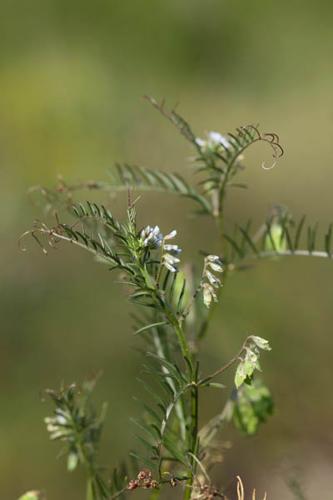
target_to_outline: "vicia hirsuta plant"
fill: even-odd
[[[265,169],[272,168],[284,152],[275,133],[264,133],[255,125],[245,126],[225,135],[215,132],[208,133],[206,139],[198,138],[189,125],[176,111],[170,111],[150,97],[150,102],[179,130],[194,150],[193,166],[198,182],[193,186],[182,175],[131,165],[117,165],[111,169],[109,182],[92,181],[69,185],[61,179],[55,189],[32,188],[42,195],[48,217],[55,219],[55,223],[36,221],[32,229],[23,234],[32,236],[45,253],[65,241],[89,252],[110,269],[118,273],[119,281],[126,287],[130,301],[136,306],[135,333],[145,341],[142,383],[147,393],[143,406],[143,419],[132,423],[138,428],[139,451],[131,452],[131,467],[123,465],[110,476],[97,465],[97,452],[104,414],[97,416],[90,406],[91,383],[85,383],[80,391],[76,386],[63,387],[59,393],[50,392],[55,408],[54,415],[45,421],[51,438],[65,442],[69,471],[80,465],[86,466],[88,479],[87,500],[97,500],[124,496],[137,489],[150,490],[151,498],[157,499],[164,487],[176,487],[172,496],[183,495],[184,500],[195,499],[227,498],[226,494],[212,484],[210,475],[211,467],[220,461],[222,453],[218,435],[224,424],[231,421],[244,433],[253,434],[272,412],[272,401],[269,391],[257,374],[260,370],[259,359],[262,352],[271,350],[268,341],[256,335],[248,335],[239,351],[230,361],[207,374],[200,370],[200,344],[206,334],[214,311],[218,305],[229,274],[246,267],[249,263],[279,256],[315,256],[331,258],[332,224],[327,230],[322,248],[318,248],[317,226],[306,226],[304,216],[297,223],[285,207],[274,207],[261,226],[252,232],[251,222],[236,226],[232,234],[225,232],[225,203],[227,194],[234,188],[244,187],[236,178],[242,170],[245,150],[259,142],[269,144],[274,159],[271,166],[261,165]],[[137,213],[139,204],[135,193],[153,191],[182,196],[193,201],[197,214],[215,219],[217,237],[220,247],[219,255],[211,254],[208,249],[202,257],[202,269],[197,273],[185,266],[178,246],[176,229],[138,224]],[[226,371],[235,368],[234,385],[226,398],[224,409],[210,421],[199,427],[200,393],[208,387],[220,390],[226,388],[220,381]],[[109,206],[89,201],[83,203],[73,200],[79,190],[127,193],[127,211],[123,221],[116,219]],[[244,492],[239,478],[238,494],[241,499]],[[62,222],[63,212],[68,214],[69,222]]]

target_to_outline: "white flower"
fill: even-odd
[[[173,230],[164,237],[162,245],[163,247],[162,263],[169,271],[173,272],[177,272],[177,265],[181,260],[176,256],[181,253],[182,249],[178,245],[174,244],[165,244],[164,241],[172,239],[176,236],[177,232],[176,230]]]
[[[216,303],[217,301],[217,297],[214,288],[208,283],[203,283],[202,286],[203,296],[203,300],[206,307],[209,308],[210,305],[213,299]]]
[[[201,148],[204,148],[206,145],[207,143],[208,142],[200,138],[196,138],[195,141],[197,145]]]
[[[65,417],[62,415],[57,415],[55,418],[56,423],[60,425],[66,425],[67,421]]]
[[[177,265],[180,261],[180,259],[168,253],[167,253],[162,256],[162,261],[165,267],[172,272],[176,272],[177,270],[176,263]]]
[[[226,136],[224,136],[218,132],[210,131],[207,135],[207,139],[205,140],[200,138],[196,138],[195,142],[203,152],[218,152],[221,148],[226,150],[230,148],[231,146],[230,142]]]
[[[216,277],[209,271],[207,269],[206,274],[206,276],[211,285],[217,288],[221,285],[221,281]]]
[[[163,236],[161,232],[160,231],[159,226],[152,227],[148,225],[141,232],[140,236],[143,246],[153,249],[155,249],[161,247],[163,240]]]
[[[172,230],[172,231],[165,236],[164,235],[164,240],[167,240],[172,239],[177,235],[177,231],[176,230]]]
[[[216,263],[209,263],[209,265],[213,271],[218,272],[223,272],[223,269],[221,265]]]
[[[212,131],[208,133],[208,137],[211,143],[211,144],[216,146],[221,145],[226,149],[227,149],[230,147],[230,143],[227,138],[219,133],[219,132]]]
[[[180,262],[180,259],[168,253],[167,253],[163,256],[166,261],[167,261],[171,264],[175,264]]]
[[[222,262],[220,258],[218,256],[214,255],[208,255],[205,259],[205,263],[206,267],[210,267],[210,269],[216,272],[223,272]]]
[[[165,244],[164,246],[164,250],[177,254],[181,253],[182,249],[177,246],[179,245],[175,245]]]
[[[217,263],[221,262],[221,261],[220,257],[216,255],[211,255],[211,254],[206,257],[206,261],[211,262],[217,262]]]

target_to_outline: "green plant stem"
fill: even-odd
[[[96,484],[96,478],[98,473],[95,468],[93,461],[88,456],[84,449],[82,445],[81,450],[82,455],[84,462],[84,464],[86,468],[88,476],[87,481],[86,500],[99,500],[99,494],[97,497],[95,494],[95,489],[94,485]]]
[[[102,498],[106,498],[104,495],[100,497],[100,490],[97,484],[101,482],[101,477],[99,482],[98,479],[99,474],[96,465],[94,457],[89,454],[85,448],[83,439],[80,432],[77,428],[75,419],[72,418],[72,423],[75,427],[76,431],[77,440],[79,444],[80,456],[83,464],[87,472],[86,500],[99,500]],[[95,492],[99,492],[98,494]]]
[[[93,477],[91,476],[89,476],[87,480],[86,498],[86,500],[98,500],[94,498],[93,487]]]
[[[184,332],[178,320],[173,314],[171,311],[170,312],[166,306],[164,310],[166,316],[169,322],[172,326],[173,327],[177,337],[179,344],[183,357],[188,359],[191,363],[192,358],[188,343],[187,342]]]
[[[228,362],[210,375],[201,380],[198,381],[198,385],[201,385],[207,383],[213,379],[214,378],[220,375],[226,371],[228,369],[236,362],[237,362],[244,351],[248,342],[251,337],[247,337],[244,342],[239,352]]]
[[[186,484],[186,488],[184,494],[184,500],[189,500],[191,497],[197,462],[193,457],[194,457],[197,451],[198,439],[198,409],[199,405],[198,390],[197,382],[194,380],[191,390],[191,411],[190,436],[190,449],[189,451],[191,455],[191,473],[189,478]]]
[[[181,397],[176,403],[175,409],[179,423],[180,427],[180,431],[183,442],[186,440],[186,421],[184,405]],[[154,343],[157,355],[161,358],[166,359],[165,353],[163,347],[158,331],[155,331],[153,337]],[[167,381],[176,396],[177,391],[174,383],[171,377]],[[169,371],[166,367],[162,367],[162,369],[165,373],[169,373]]]
[[[191,390],[191,429],[190,427],[191,439],[191,475],[186,484],[184,495],[184,500],[190,500],[191,498],[197,463],[194,457],[196,455],[198,444],[198,412],[199,404],[198,383],[197,378]],[[214,218],[216,223],[217,229],[219,235],[221,248],[221,254],[223,253],[224,239],[224,199],[219,197],[218,202],[218,212]],[[204,337],[209,325],[217,305],[215,302],[210,309],[205,323],[200,333],[200,338]],[[218,299],[221,292],[221,287],[218,292]]]

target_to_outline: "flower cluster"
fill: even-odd
[[[51,440],[60,440],[65,442],[69,445],[69,450],[67,460],[67,469],[71,471],[76,468],[80,461],[80,452],[77,437],[79,435],[84,436],[85,429],[78,424],[75,420],[74,413],[74,407],[70,407],[64,397],[62,402],[59,397],[59,402],[64,404],[62,404],[54,410],[54,416],[45,418],[44,421]],[[73,394],[70,392],[76,390],[73,384],[66,393]]]
[[[55,409],[56,416],[52,417],[45,417],[44,421],[47,427],[47,430],[50,434],[50,439],[55,440],[61,438],[65,438],[69,434],[67,426],[69,420],[62,414],[60,409]]]
[[[177,264],[181,261],[178,257],[182,250],[178,245],[166,243],[177,235],[177,230],[172,230],[171,232],[164,236],[160,230],[159,226],[152,227],[148,225],[141,231],[140,235],[140,239],[143,246],[147,248],[152,249],[162,248],[162,255],[161,259],[162,263],[169,271],[173,272],[177,272]]]
[[[163,249],[162,260],[163,264],[169,271],[173,272],[177,272],[177,264],[181,261],[177,256],[181,253],[182,249],[178,245],[166,243],[164,242],[172,239],[176,236],[177,232],[175,229],[168,234],[164,237],[163,242]]]
[[[142,469],[138,474],[136,479],[130,480],[127,486],[127,489],[131,491],[137,489],[137,488],[152,489],[158,489],[159,487],[159,483],[155,480],[152,478],[152,474],[150,470],[146,469]]]
[[[212,131],[207,134],[207,139],[205,140],[200,138],[196,138],[196,143],[200,148],[202,152],[217,152],[222,149],[226,150],[230,148],[230,143],[227,137],[220,134],[219,132]]]
[[[208,255],[204,261],[204,265],[201,282],[201,287],[203,294],[203,299],[206,306],[208,309],[213,299],[216,303],[217,301],[216,289],[220,287],[221,283],[220,279],[215,276],[212,272],[223,272],[222,262],[218,256],[214,255]]]
[[[141,241],[143,246],[152,249],[156,249],[160,247],[161,247],[163,240],[163,235],[160,230],[159,226],[152,227],[148,225],[141,231],[140,236]]]

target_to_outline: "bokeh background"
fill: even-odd
[[[17,239],[41,213],[26,196],[30,185],[53,185],[59,173],[67,180],[106,179],[107,168],[119,160],[181,172],[190,177],[188,143],[141,98],[145,93],[164,98],[172,105],[177,102],[199,136],[209,129],[226,132],[241,124],[258,122],[265,130],[278,132],[287,153],[276,168],[265,172],[259,165],[269,152],[260,146],[248,155],[248,168],[242,176],[252,189],[233,193],[228,202],[229,221],[261,220],[274,202],[288,205],[297,217],[309,212],[311,221],[326,226],[332,218],[333,91],[332,36],[333,4],[329,1],[307,1],[147,0],[2,0],[0,23],[0,244],[1,252],[0,285],[1,330],[0,343],[0,499],[11,500],[32,487],[47,490],[49,500],[80,500],[84,495],[81,473],[66,474],[64,461],[56,458],[59,448],[49,441],[42,420],[51,408],[41,398],[42,389],[81,379],[93,372],[104,371],[96,393],[96,401],[110,401],[102,454],[105,464],[114,466],[118,457],[125,457],[134,440],[129,416],[139,412],[132,396],[141,390],[134,380],[140,369],[124,296],[108,272],[85,254],[66,247],[45,257],[32,243],[29,253],[19,253]],[[263,264],[233,277],[226,288],[203,354],[204,362],[218,366],[235,352],[248,331],[270,339],[274,351],[263,360],[265,375],[276,401],[276,413],[256,437],[243,439],[233,432],[225,434],[233,444],[222,467],[220,481],[226,483],[239,473],[248,486],[269,491],[269,499],[295,499],[285,483],[296,478],[301,483],[307,499],[333,499],[332,300],[333,264],[327,260],[291,259]],[[140,201],[140,220],[167,229],[178,227],[185,258],[195,259],[199,248],[216,249],[213,227],[188,216],[190,204],[174,198],[148,195]],[[204,402],[203,417],[212,416],[222,405],[215,393]],[[122,214],[127,201],[120,195],[113,201],[115,213]]]

